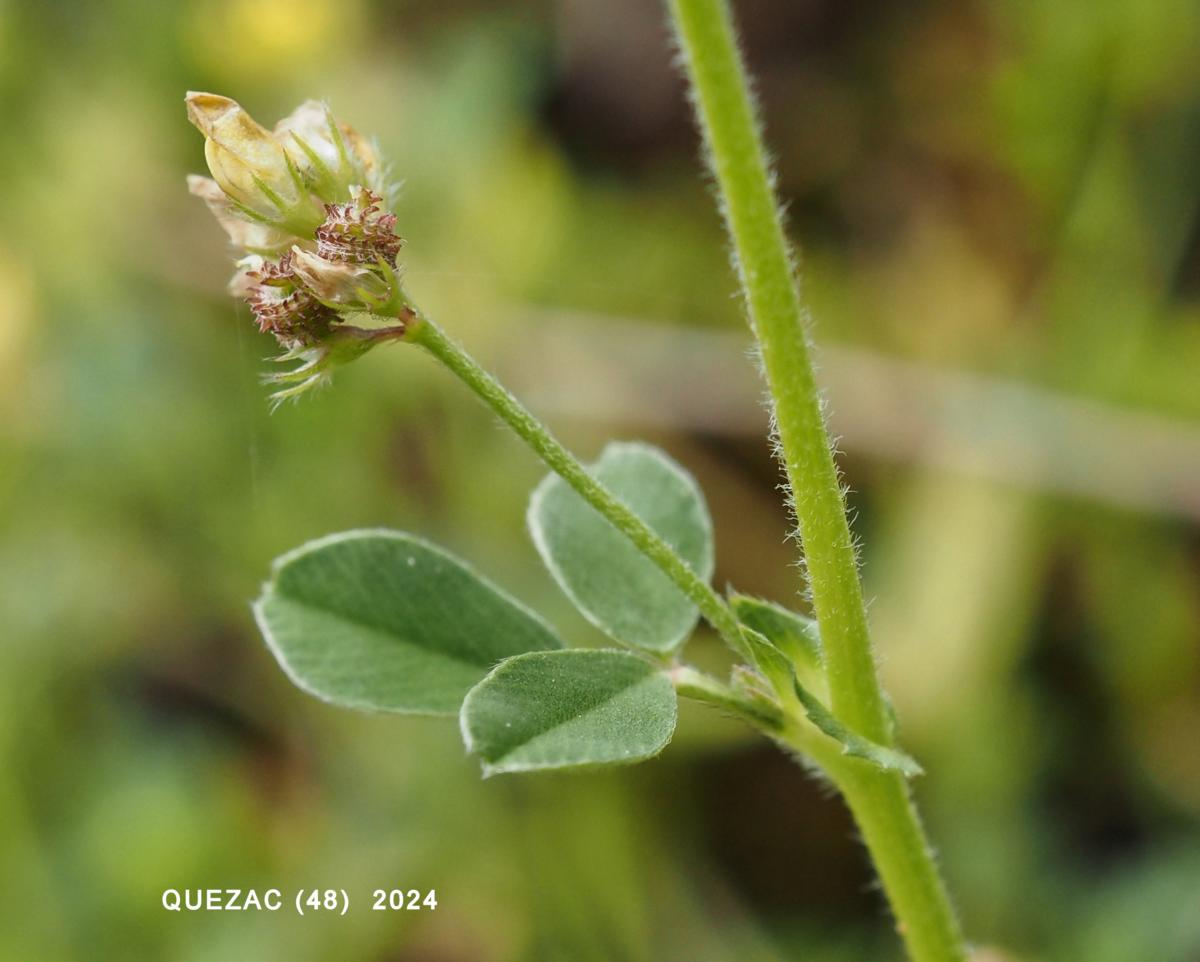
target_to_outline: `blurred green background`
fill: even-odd
[[[378,140],[405,185],[398,211],[411,291],[587,458],[612,436],[660,443],[701,478],[716,518],[720,583],[802,605],[755,378],[720,230],[656,0],[371,3],[366,0],[0,0],[0,616],[0,960],[351,960],[357,962],[898,960],[898,945],[843,806],[762,740],[704,710],[686,708],[675,742],[657,763],[611,774],[481,780],[452,723],[348,715],[291,688],[257,637],[248,606],[274,555],[311,537],[362,524],[402,527],[443,542],[550,617],[575,644],[598,641],[541,570],[523,527],[524,500],[542,470],[465,392],[413,350],[383,348],[339,375],[336,388],[270,415],[257,376],[273,346],[223,292],[230,266],[223,236],[183,179],[203,169],[202,140],[183,117],[186,88],[229,93],[268,124],[311,96]],[[910,747],[930,771],[915,787],[969,932],[998,960],[1200,961],[1200,47],[1200,9],[1193,0],[745,1],[737,4],[795,239],[803,243],[806,286],[858,532],[879,655]],[[355,902],[348,917],[164,912],[163,888],[344,886]],[[436,913],[371,913],[373,888],[437,888]]]

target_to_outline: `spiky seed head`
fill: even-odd
[[[394,268],[403,241],[395,232],[396,216],[382,209],[382,197],[363,186],[351,187],[350,203],[326,205],[326,217],[316,232],[318,254],[327,260],[355,264],[369,264],[381,260]]]

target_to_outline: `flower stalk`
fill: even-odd
[[[740,626],[725,601],[679,557],[675,550],[601,483],[594,478],[574,455],[492,375],[482,367],[435,323],[417,311],[407,339],[422,347],[456,376],[489,407],[553,470],[590,504],[603,515],[652,561],[696,604],[704,618],[735,651],[743,651]]]

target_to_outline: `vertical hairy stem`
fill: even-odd
[[[805,559],[813,604],[820,626],[832,708],[842,722],[871,740],[890,745],[892,737],[870,645],[864,604],[844,502],[813,371],[794,271],[771,183],[727,0],[669,0],[701,127],[717,181],[741,283],[773,402],[781,458],[785,467]],[[897,775],[857,764],[833,773],[855,815],[877,867],[912,958],[918,962],[957,962],[965,957],[958,926],[903,780]]]
[[[725,0],[672,0],[671,4],[708,151],[720,189],[722,205],[749,314],[760,345],[762,361],[773,402],[778,439],[803,546],[813,603],[821,628],[833,708],[843,722],[870,739],[887,744],[888,727],[869,643],[863,600],[845,508],[814,378],[794,271],[769,180],[765,155],[758,133]]]
[[[887,772],[856,763],[854,771],[837,773],[833,777],[846,799],[879,875],[910,957],[917,962],[964,962],[966,955],[963,939],[904,777],[896,772]]]

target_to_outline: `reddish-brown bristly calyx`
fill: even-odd
[[[253,312],[261,332],[273,334],[285,347],[307,346],[315,344],[327,336],[338,317],[337,312],[323,304],[300,283],[292,267],[292,254],[289,250],[278,262],[266,261],[258,269],[247,272],[248,288],[245,298]]]
[[[367,264],[382,260],[393,267],[403,240],[395,234],[396,216],[382,209],[382,197],[366,188],[351,187],[351,203],[325,205],[326,219],[316,232],[318,255],[328,260],[359,264]]]
[[[271,396],[276,402],[326,382],[333,368],[363,354],[375,344],[404,337],[416,321],[398,277],[397,255],[404,241],[396,234],[396,216],[383,207],[389,192],[376,148],[347,125],[337,122],[323,104],[309,100],[269,131],[254,121],[237,102],[219,95],[192,92],[187,95],[188,118],[206,136],[205,154],[213,179],[189,176],[189,190],[204,200],[241,254],[229,291],[249,303],[260,331],[271,333],[285,350],[279,360],[301,360],[300,367],[265,378],[280,388]]]

